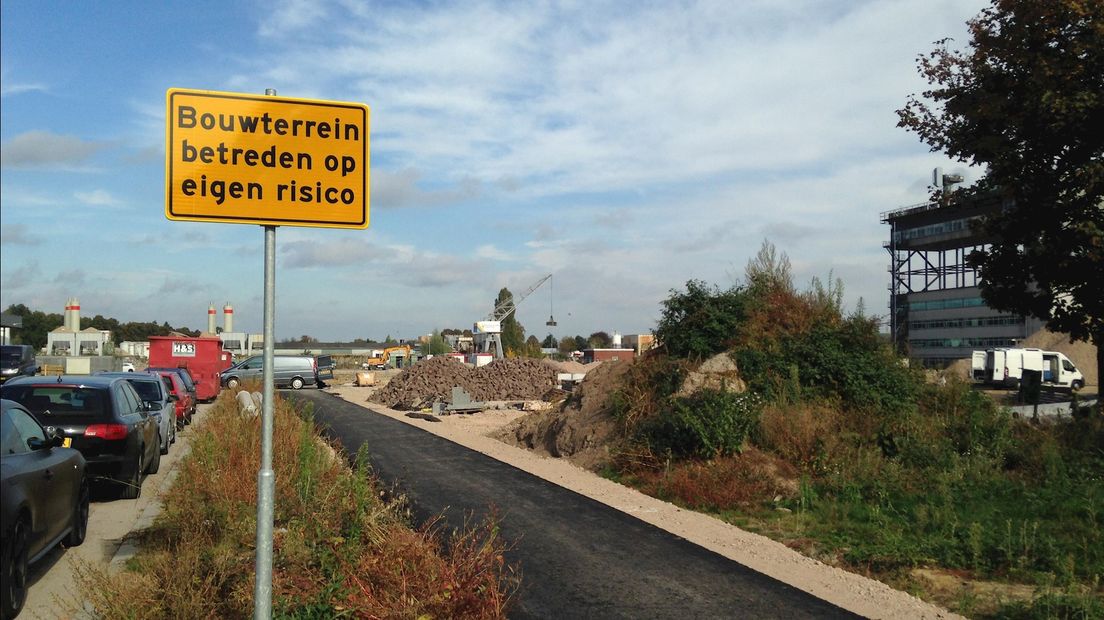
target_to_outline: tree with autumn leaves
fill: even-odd
[[[968,23],[971,38],[966,50],[951,49],[952,40],[939,41],[932,52],[919,58],[918,70],[933,88],[918,96],[912,95],[899,113],[899,125],[917,134],[928,146],[961,162],[984,168],[984,177],[974,186],[937,199],[966,202],[981,194],[996,194],[1008,199],[1009,207],[985,219],[983,226],[993,243],[970,256],[969,263],[980,271],[982,298],[994,308],[1038,317],[1053,331],[1069,333],[1072,339],[1091,341],[1097,348],[1098,372],[1104,369],[1104,4],[1099,0],[996,0]]]

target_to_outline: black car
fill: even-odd
[[[86,461],[77,450],[60,447],[64,439],[51,429],[44,429],[27,410],[15,401],[0,400],[0,564],[0,617],[7,619],[16,617],[22,608],[27,594],[28,565],[39,559],[60,543],[67,547],[79,546],[84,540],[87,529],[89,510],[89,488],[85,475]]]
[[[63,445],[78,449],[86,460],[89,474],[93,481],[105,482],[121,487],[123,498],[134,499],[140,496],[143,475],[158,472],[161,457],[157,421],[149,413],[149,407],[126,379],[117,377],[60,375],[56,377],[23,377],[10,380],[0,388],[0,397],[20,402],[43,426],[54,426],[63,437]]]
[[[39,368],[37,364],[33,347],[26,345],[0,345],[0,383],[16,376],[25,375],[32,376],[38,373]]]
[[[187,413],[187,418],[190,424],[191,417],[195,414],[198,401],[195,383],[188,368],[178,367],[149,367],[144,370],[150,372],[171,371],[178,374],[187,391],[191,397],[191,409]]]

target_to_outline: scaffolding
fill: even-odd
[[[977,270],[968,264],[967,259],[972,252],[986,248],[984,241],[969,224],[978,217],[977,213],[964,213],[958,209],[942,209],[942,205],[933,202],[916,205],[881,213],[881,222],[891,227],[890,240],[882,245],[890,254],[889,315],[891,336],[900,353],[907,355],[908,329],[908,308],[904,301],[909,293],[923,292],[977,286],[979,281]],[[921,231],[924,225],[937,231],[929,234],[904,234]]]

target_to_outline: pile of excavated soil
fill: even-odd
[[[1027,348],[1038,348],[1048,351],[1054,351],[1064,353],[1084,375],[1086,384],[1091,385],[1099,385],[1099,376],[1096,359],[1096,348],[1091,342],[1079,341],[1071,343],[1067,334],[1051,332],[1045,329],[1041,329],[1026,339],[1020,346]]]
[[[547,363],[551,364],[557,368],[559,372],[576,374],[581,373],[585,374],[600,365],[603,362],[593,362],[589,364],[583,364],[577,361],[571,360],[565,361],[548,361]]]
[[[605,362],[590,371],[576,389],[575,395],[566,401],[562,409],[533,414],[519,419],[492,435],[505,443],[529,449],[541,454],[565,458],[580,467],[592,469],[609,459],[611,441],[617,425],[608,408],[608,396],[620,386],[621,379],[634,361]]]
[[[370,400],[396,410],[412,410],[430,406],[435,401],[451,401],[452,388],[458,386],[464,389],[474,401],[538,400],[556,386],[557,369],[539,360],[521,358],[497,360],[485,366],[473,369],[461,362],[447,357],[436,357],[418,363],[392,379],[386,386],[372,394]]]

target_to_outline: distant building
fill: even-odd
[[[1007,201],[995,196],[979,198],[963,205],[920,204],[883,213],[880,221],[890,226],[890,239],[884,245],[890,255],[890,327],[891,337],[898,351],[924,366],[942,367],[956,360],[970,357],[973,350],[1016,345],[1041,328],[1042,322],[1031,318],[995,310],[987,306],[981,298],[978,273],[966,263],[966,258],[974,251],[985,247],[990,241],[979,228],[980,218],[1008,207]]]
[[[656,346],[655,337],[651,334],[633,334],[622,336],[622,345],[635,351],[636,355],[640,355]]]
[[[598,348],[594,349],[585,349],[582,353],[582,363],[629,360],[635,358],[635,350],[626,348]]]
[[[108,330],[101,330],[91,327],[80,330],[80,308],[79,301],[75,298],[71,298],[66,302],[63,325],[53,330],[47,334],[46,354],[64,356],[99,356],[112,354],[113,350],[112,333]]]
[[[150,345],[149,341],[124,341],[120,343],[118,348],[126,355],[135,357],[148,358]]]

